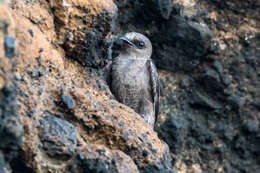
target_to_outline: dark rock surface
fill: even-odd
[[[119,1],[115,1],[119,8],[118,29],[120,29],[119,33],[134,30],[146,34],[151,40],[153,44],[153,58],[159,68],[168,70],[173,72],[180,71],[190,71],[199,65],[202,57],[205,55],[210,44],[209,43],[212,33],[206,24],[205,25],[196,21],[188,20],[181,15],[179,9],[180,5],[172,4],[172,1],[161,1],[156,0],[148,3],[142,0],[134,1],[129,0],[124,2]],[[160,5],[164,4],[164,8]],[[165,13],[167,14],[161,14],[161,12]]]
[[[83,152],[79,153],[74,160],[74,162],[70,167],[69,165],[69,170],[73,173],[93,172],[94,173],[127,173],[139,173],[139,171],[134,163],[129,156],[118,150],[111,150],[111,151],[106,148],[97,145],[95,146],[91,144],[88,144],[83,150]]]
[[[254,154],[258,153],[259,137],[255,134],[259,134],[259,93],[259,70],[258,70],[260,54],[259,50],[260,40],[259,36],[260,28],[257,24],[260,20],[256,10],[260,10],[259,1],[208,1],[204,0],[198,1],[175,1],[165,12],[171,11],[169,17],[163,19],[158,10],[160,7],[157,0],[150,3],[140,0],[135,2],[129,1],[115,1],[119,7],[118,28],[118,34],[134,30],[145,34],[152,40],[154,52],[153,57],[158,67],[163,70],[160,75],[162,87],[161,91],[162,95],[160,110],[161,115],[157,129],[159,135],[169,146],[173,154],[175,167],[183,171],[183,165],[190,167],[186,171],[216,172],[220,170],[224,172],[252,172],[259,171],[259,160]],[[198,171],[193,167],[199,163]]]
[[[21,126],[21,121],[17,114],[17,106],[15,101],[16,99],[16,90],[14,86],[9,86],[11,87],[6,87],[1,90],[1,95],[0,110],[1,114],[0,119],[1,117],[0,126],[0,136],[1,138],[0,147],[2,150],[7,151],[18,150],[21,145],[22,145],[23,129],[22,124]]]
[[[73,155],[76,151],[77,141],[77,130],[75,126],[64,120],[56,117],[52,115],[43,115],[41,120],[40,121],[40,130],[39,135],[41,142],[42,146],[40,147],[51,157],[56,157],[60,159],[63,158],[68,158]]]
[[[188,165],[189,171],[195,171],[192,167],[199,163],[199,170],[203,172],[214,172],[220,169],[224,172],[252,172],[259,171],[259,160],[255,157],[258,150],[259,140],[257,136],[259,132],[259,111],[258,96],[259,80],[258,59],[260,58],[259,47],[260,42],[259,35],[260,28],[254,22],[259,22],[260,20],[255,10],[260,8],[258,1],[238,1],[234,2],[228,1],[203,1],[199,3],[192,1],[185,3],[177,1],[173,3],[171,15],[167,20],[161,20],[153,14],[152,10],[145,10],[151,5],[141,1],[116,1],[120,13],[118,22],[121,32],[133,30],[146,34],[152,41],[154,50],[153,57],[159,69],[168,70],[161,72],[162,98],[160,107],[161,113],[157,130],[161,139],[165,140],[174,154],[174,163],[177,169],[183,170],[183,165]],[[243,17],[252,22],[243,22]],[[243,157],[246,153],[246,162]]]

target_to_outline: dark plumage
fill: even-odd
[[[109,82],[111,91],[114,95],[118,101],[132,108],[143,117],[146,122],[152,126],[154,126],[156,120],[158,115],[159,103],[159,81],[158,74],[156,68],[151,59],[152,49],[152,45],[149,39],[143,35],[135,32],[131,32],[120,38],[123,42],[123,45],[121,49],[118,57],[114,59],[112,63],[107,68],[110,72],[110,80]]]

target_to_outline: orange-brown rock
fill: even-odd
[[[12,170],[8,162],[14,158],[17,154],[17,150],[21,147],[23,139],[23,134],[24,132],[20,117],[17,110],[17,104],[16,100],[17,92],[17,86],[14,75],[14,68],[17,61],[17,57],[18,47],[16,43],[15,34],[15,30],[16,26],[14,22],[10,11],[5,6],[0,6],[0,69],[0,139],[0,172],[9,172]]]
[[[99,65],[106,54],[106,49],[101,47],[105,38],[108,37],[115,26],[115,21],[117,14],[117,7],[112,0],[105,1],[99,0],[59,0],[57,1],[53,0],[49,2],[41,0],[37,0],[35,1],[12,1],[11,6],[14,12],[30,20],[30,22],[37,25],[37,27],[44,35],[50,43],[57,48],[61,47],[65,49],[57,49],[62,53],[66,54],[68,57],[76,59],[79,62],[88,66],[95,66]],[[29,28],[30,32],[31,28]]]

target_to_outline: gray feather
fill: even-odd
[[[151,78],[152,93],[154,106],[155,118],[155,124],[156,122],[158,117],[159,111],[159,105],[160,89],[159,78],[156,67],[152,61],[153,60],[150,60],[146,63],[148,63],[148,68],[150,72]]]

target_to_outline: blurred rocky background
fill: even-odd
[[[36,0],[16,0],[8,1],[0,0],[0,169],[0,173],[45,173],[49,172],[62,173],[66,172],[79,173],[113,173],[137,172],[152,173],[245,173],[260,172],[260,19],[260,1],[256,0],[149,0]],[[135,31],[147,35],[153,43],[153,58],[159,70],[161,83],[160,116],[154,131],[131,109],[115,100],[102,77],[102,68],[118,53],[116,37],[130,31]]]

